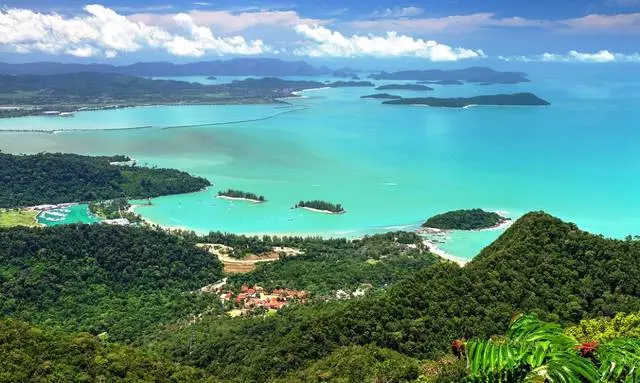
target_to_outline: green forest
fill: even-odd
[[[228,190],[218,192],[217,196],[222,196],[234,198],[241,198],[248,199],[254,201],[264,202],[266,201],[264,196],[249,192],[245,192],[237,190],[231,189],[226,189]]]
[[[314,200],[310,201],[299,201],[293,208],[308,208],[335,213],[344,213],[345,211],[341,204],[336,204],[324,201],[318,200]]]
[[[86,201],[109,200],[120,198],[145,198],[198,191],[210,185],[209,181],[203,178],[191,176],[187,173],[172,169],[164,169],[135,166],[122,166],[110,165],[111,162],[125,162],[130,160],[127,156],[94,157],[71,154],[43,153],[32,155],[15,155],[0,153],[0,207],[16,207]]]
[[[444,230],[476,230],[494,227],[508,220],[495,212],[487,212],[481,209],[470,209],[468,210],[460,210],[452,211],[437,215],[430,218],[422,224],[422,227],[429,228],[434,228]]]
[[[0,301],[2,309],[0,359],[6,366],[0,381],[17,381],[22,376],[63,377],[69,380],[81,373],[90,382],[93,376],[144,381],[193,381],[206,380],[236,382],[397,382],[522,381],[529,373],[545,371],[551,377],[545,381],[624,381],[640,362],[624,352],[637,349],[640,297],[640,241],[604,239],[544,213],[527,213],[465,267],[438,261],[424,252],[418,237],[411,233],[376,236],[356,241],[287,237],[241,237],[217,232],[204,237],[185,232],[172,234],[147,228],[71,225],[52,228],[16,228],[0,230]],[[292,305],[272,314],[233,319],[224,314],[215,296],[193,292],[224,277],[218,261],[194,243],[220,243],[258,253],[280,244],[301,249],[304,254],[261,266],[249,274],[230,277],[230,283],[270,285],[313,290],[318,298],[335,288],[352,288],[368,282],[376,286],[363,296],[345,300],[315,299],[305,305]],[[601,375],[610,361],[624,367],[607,376]],[[534,359],[513,350],[533,348],[541,350]],[[90,360],[74,351],[85,343],[90,344]],[[390,266],[368,273],[365,268],[387,262]],[[36,368],[43,357],[49,362],[46,371]],[[558,361],[567,360],[568,369],[557,370]],[[487,354],[478,352],[479,347],[498,351]],[[544,335],[545,339],[524,336],[532,333]],[[62,361],[63,352],[74,356]],[[130,353],[126,361],[117,358]]]

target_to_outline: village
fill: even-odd
[[[224,306],[229,308],[228,315],[233,316],[243,316],[264,310],[271,311],[277,311],[292,303],[305,304],[309,301],[309,293],[303,290],[285,289],[278,288],[270,291],[258,285],[250,286],[243,284],[238,291],[227,283],[227,277],[214,284],[200,288],[199,292],[216,294],[220,301]]]

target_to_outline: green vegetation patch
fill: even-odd
[[[319,200],[315,200],[311,201],[301,201],[296,204],[293,208],[305,208],[317,210],[325,212],[336,213],[344,213],[345,211],[342,205]]]
[[[97,157],[82,156],[73,154],[56,154],[44,153],[33,155],[13,155],[0,153],[0,207],[12,207],[85,201],[108,200],[125,197],[130,198],[145,198],[198,191],[210,185],[208,180],[192,176],[187,173],[172,169],[162,169],[133,166],[118,166],[109,164],[113,162],[126,162],[130,160],[127,156]]]
[[[206,252],[195,247],[194,243],[178,236],[150,229],[101,225],[65,225],[49,228],[20,228],[0,229],[0,313],[34,323],[51,325],[70,331],[84,331],[96,334],[107,332],[112,340],[131,342],[160,325],[173,322],[204,311],[218,298],[212,295],[189,293],[222,278],[222,268],[217,259]]]
[[[156,356],[151,356],[129,347],[111,344],[87,333],[71,336],[59,332],[41,329],[13,319],[0,319],[0,382],[155,382],[212,382],[206,374],[191,367],[181,366]]]
[[[33,227],[38,226],[36,220],[38,213],[37,211],[24,210],[18,209],[0,209],[0,228],[5,228],[9,227],[20,226]]]
[[[457,210],[434,216],[428,219],[422,226],[428,228],[435,228],[443,230],[475,230],[491,228],[499,225],[508,219],[494,212],[487,212],[481,209],[471,209],[469,210]]]

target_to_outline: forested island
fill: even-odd
[[[341,204],[335,204],[319,200],[314,200],[310,201],[299,201],[293,208],[302,208],[314,211],[333,214],[340,214],[345,213],[345,211]]]
[[[373,94],[369,95],[361,96],[362,99],[368,99],[366,98],[375,99],[400,99],[403,97],[386,93],[379,93],[377,94]]]
[[[456,108],[462,108],[472,106],[548,106],[550,103],[531,93],[518,93],[514,94],[507,94],[489,95],[470,97],[448,98],[427,97],[425,98],[404,98],[396,100],[385,101],[383,104],[396,105],[422,105],[435,107]]]
[[[469,209],[467,210],[456,210],[437,215],[430,218],[421,225],[425,228],[432,228],[444,230],[478,230],[492,228],[499,226],[510,220],[495,212],[488,212],[481,209]]]
[[[378,74],[369,75],[369,78],[377,80],[404,80],[427,81],[462,81],[470,83],[509,84],[514,84],[526,82],[530,82],[525,73],[519,72],[504,72],[498,71],[485,67],[469,67],[469,68],[449,70],[441,70],[437,69],[429,70],[412,70],[393,72],[382,72]]]
[[[218,192],[217,196],[220,198],[225,198],[239,200],[247,200],[253,202],[261,203],[266,201],[265,197],[261,195],[260,196],[254,193],[241,191],[232,189],[227,190]]]
[[[429,91],[434,90],[434,89],[425,85],[415,84],[387,84],[389,85],[384,85],[376,87],[375,89],[378,90],[401,90],[422,91]]]
[[[114,200],[120,198],[147,198],[199,191],[212,184],[206,179],[192,176],[187,173],[172,169],[164,169],[135,166],[117,166],[110,163],[130,162],[130,158],[125,156],[96,157],[56,153],[43,153],[32,155],[15,155],[0,153],[0,180],[5,180],[0,185],[0,207],[16,207],[86,201]]]
[[[248,104],[281,103],[280,99],[295,96],[295,92],[307,89],[326,87],[374,87],[370,81],[338,81],[326,84],[318,81],[304,81],[288,80],[272,77],[256,79],[235,80],[230,83],[210,85],[174,80],[155,80],[120,74],[100,73],[72,73],[52,75],[0,75],[0,89],[4,90],[0,96],[0,118],[19,117],[33,115],[69,115],[75,112],[88,110],[122,108],[145,105],[202,104]]]

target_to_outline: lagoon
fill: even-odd
[[[0,150],[12,153],[31,153],[41,151],[131,155],[140,163],[181,169],[210,179],[215,185],[204,192],[156,198],[153,206],[136,209],[144,217],[162,225],[192,229],[201,232],[215,230],[251,234],[274,233],[354,237],[392,230],[417,228],[427,217],[450,210],[472,208],[506,211],[513,219],[531,210],[542,210],[576,223],[585,230],[619,238],[640,233],[640,132],[636,123],[640,118],[640,78],[628,78],[629,71],[553,70],[547,67],[530,71],[533,83],[493,86],[466,85],[460,86],[435,85],[429,96],[444,97],[499,93],[532,92],[552,103],[550,107],[479,107],[455,110],[413,106],[380,105],[380,101],[359,98],[372,92],[372,88],[336,88],[303,92],[304,98],[286,100],[293,105],[161,106],[78,113],[74,118],[34,117],[0,120],[0,130],[58,130],[57,134],[0,132]],[[442,248],[456,255],[469,259],[499,235],[500,231],[452,233]],[[291,209],[297,201],[319,199],[343,204],[348,213],[336,216]],[[217,191],[230,188],[249,191],[265,196],[268,202],[261,204],[215,199]],[[414,91],[395,91],[401,96],[416,96]],[[137,126],[145,129],[118,130]],[[618,77],[617,72],[628,74],[626,78]],[[377,86],[393,82],[377,81]],[[205,78],[188,78],[197,82]]]

